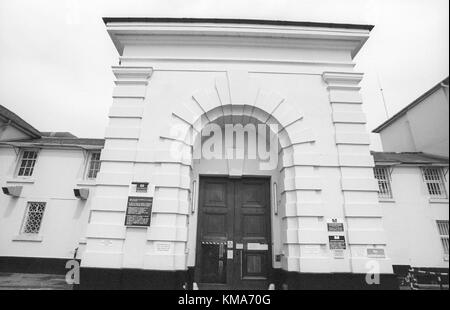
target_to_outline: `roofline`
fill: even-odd
[[[102,150],[104,147],[104,145],[97,145],[75,144],[62,144],[40,143],[26,142],[18,141],[1,141],[0,146],[6,146],[24,148],[39,148],[62,149],[73,149],[96,150]]]
[[[449,167],[449,163],[437,163],[433,162],[421,163],[409,163],[395,162],[389,161],[391,162],[379,161],[374,161],[376,167],[377,166],[388,166],[392,167],[393,166],[412,167]]]
[[[335,28],[358,29],[371,31],[374,27],[374,25],[340,23],[309,22],[301,21],[270,20],[258,19],[246,19],[224,18],[185,18],[163,17],[102,17],[104,24],[113,23],[137,23],[141,22],[146,23],[202,23],[241,24],[252,25],[250,24],[285,26],[321,27],[326,28]]]
[[[3,106],[3,108],[4,108],[11,113],[21,120],[29,126],[28,128],[21,125],[14,120],[10,118],[5,115],[0,114],[0,118],[9,121],[9,125],[14,127],[19,130],[24,132],[34,138],[40,138],[41,136],[41,132],[35,128],[15,113]]]
[[[394,152],[374,151],[370,151],[371,155],[374,157],[374,161],[377,166],[395,166],[399,165],[404,166],[430,166],[449,167],[449,157],[445,156],[437,155],[421,152]],[[392,159],[386,160],[381,159],[377,160],[376,154],[382,154],[405,155],[417,155],[428,156],[430,160],[420,162],[408,161],[404,161]]]
[[[448,78],[448,76],[442,80],[426,92],[420,96],[401,110],[398,112],[393,116],[371,131],[374,133],[378,133],[387,127],[397,119],[405,114],[408,110],[412,108],[432,94],[436,91],[441,88],[442,83],[447,82],[448,85],[449,76]]]

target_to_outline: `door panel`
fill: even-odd
[[[195,275],[196,283],[211,283],[225,285],[229,285],[229,280],[231,277],[232,268],[230,268],[227,259],[227,242],[231,237],[233,229],[233,219],[234,213],[232,200],[234,189],[231,183],[227,179],[201,179],[200,186],[199,206],[202,206],[199,210],[197,248],[197,266],[202,266]]]
[[[212,284],[216,287],[225,289],[238,288],[261,288],[266,289],[268,284],[268,275],[271,268],[270,215],[270,183],[268,179],[256,178],[235,179],[217,178],[200,178],[198,226],[195,280],[199,285],[207,283]]]
[[[243,243],[243,248],[237,251],[236,255],[240,259],[235,263],[238,265],[234,274],[235,286],[241,288],[258,288],[267,289],[268,285],[268,279],[271,266],[270,212],[270,183],[268,179],[241,179],[236,181],[236,186],[238,190],[236,197],[235,214],[235,239],[237,243]]]

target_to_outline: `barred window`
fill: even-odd
[[[90,155],[89,163],[88,165],[87,178],[90,179],[95,179],[97,176],[98,171],[99,173],[101,163],[100,160],[100,152],[92,152]]]
[[[426,184],[428,192],[431,198],[438,198],[443,199],[447,198],[447,195],[444,182],[442,170],[443,169],[434,167],[432,168],[426,167],[428,168],[422,168],[424,180]]]
[[[444,250],[444,254],[447,255],[449,254],[449,221],[447,220],[438,220],[437,223],[438,228],[441,239],[442,245]]]
[[[27,208],[23,225],[21,233],[26,234],[38,234],[40,229],[45,208],[46,202],[28,202]]]
[[[392,199],[393,197],[391,185],[391,180],[390,175],[389,168],[383,167],[375,167],[374,170],[374,175],[378,182],[379,189],[378,194],[379,198],[384,199]]]
[[[18,176],[31,176],[33,172],[37,157],[37,151],[33,150],[24,150],[22,153],[20,164],[18,172]]]

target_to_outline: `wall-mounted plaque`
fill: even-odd
[[[341,259],[345,258],[345,250],[341,249],[337,249],[333,250],[333,257],[336,259]]]
[[[153,197],[134,197],[130,196],[128,198],[126,215],[125,222],[125,226],[138,226],[143,227],[150,226],[151,212],[152,209]]]
[[[165,252],[170,250],[170,243],[166,242],[160,242],[156,243],[156,250],[159,252]]]
[[[343,223],[331,222],[332,223],[327,223],[327,227],[329,232],[342,232],[344,231],[344,227]]]
[[[327,230],[330,232],[343,232],[344,230],[344,224],[343,219],[339,218],[331,218],[327,220]]]
[[[268,250],[268,244],[256,243],[247,243],[247,250]]]
[[[367,256],[370,258],[385,258],[385,253],[384,249],[378,248],[368,248],[367,251]]]
[[[340,235],[330,235],[329,238],[329,244],[330,250],[339,250],[346,249],[346,246],[345,237]]]
[[[133,184],[135,187],[135,191],[138,193],[146,193],[148,192],[148,188],[149,182],[132,182],[132,186]]]

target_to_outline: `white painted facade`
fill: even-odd
[[[197,196],[193,187],[200,174],[238,176],[266,174],[279,186],[276,195],[279,212],[272,215],[273,266],[288,271],[310,273],[366,273],[368,260],[377,260],[381,273],[392,273],[390,254],[383,258],[367,258],[367,247],[386,248],[387,240],[377,196],[378,187],[372,171],[374,163],[369,151],[369,137],[366,129],[359,84],[364,75],[354,71],[353,57],[368,38],[370,30],[305,26],[247,25],[240,24],[124,22],[109,21],[107,29],[120,54],[120,65],[112,68],[116,78],[102,158],[102,167],[97,179],[97,187],[91,203],[91,215],[86,234],[87,245],[81,267],[122,269],[127,268],[158,270],[184,270],[195,265],[196,212]],[[191,153],[196,144],[189,138],[211,121],[219,121],[224,116],[234,117],[244,125],[250,119],[279,125],[280,160],[276,172],[259,172],[248,164],[224,162],[210,165],[193,161]],[[151,226],[147,228],[124,227],[124,219],[131,181],[148,181],[155,187]],[[326,223],[329,218],[343,219],[348,246],[343,258],[335,259],[328,247],[328,235]],[[174,144],[183,149],[186,156],[175,159],[170,151]],[[184,129],[184,136],[177,136],[174,127]],[[280,262],[275,261],[275,255],[283,255]]]
[[[73,258],[78,247],[77,258],[81,258],[85,243],[84,236],[89,214],[91,200],[80,200],[74,196],[73,188],[89,188],[91,196],[95,191],[94,182],[84,179],[84,172],[87,165],[88,151],[75,147],[66,147],[32,146],[28,143],[22,143],[22,149],[17,142],[14,147],[4,144],[0,145],[0,183],[2,187],[22,186],[20,197],[12,197],[4,194],[0,195],[1,216],[0,221],[0,255],[10,257],[65,258]],[[39,233],[31,235],[22,233],[28,202],[46,202],[45,209]],[[17,171],[23,149],[30,149],[30,147],[39,151],[32,177],[17,177]]]
[[[449,221],[449,204],[448,195],[449,191],[448,172],[444,182],[447,198],[441,199],[434,199],[430,197],[422,174],[421,167],[416,165],[400,165],[391,167],[391,182],[393,195],[392,199],[380,199],[380,204],[383,210],[384,225],[388,235],[389,252],[393,265],[408,265],[413,267],[432,268],[449,268],[448,253],[445,254],[438,227],[437,221]],[[447,166],[442,169],[448,171]]]

